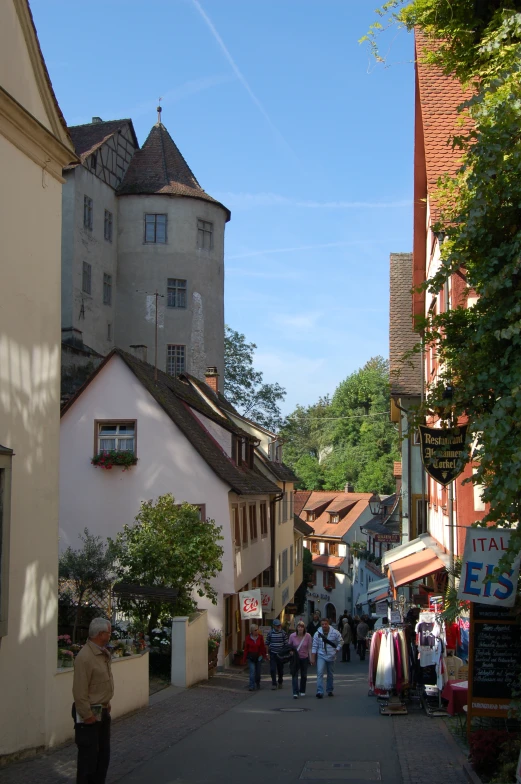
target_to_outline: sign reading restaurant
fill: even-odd
[[[427,473],[436,481],[445,486],[454,480],[462,471],[467,458],[466,435],[468,425],[445,429],[428,427],[419,425],[422,462]]]

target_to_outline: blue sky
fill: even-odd
[[[88,0],[30,0],[34,18],[56,95],[69,125],[89,122],[95,114],[107,120],[131,116],[141,144],[156,120],[157,98],[163,96],[163,121],[204,189],[232,209],[232,219],[226,229],[226,322],[258,345],[255,363],[269,381],[277,381],[287,388],[286,412],[333,392],[338,383],[374,355],[388,355],[389,252],[412,250],[413,40],[404,30],[388,38],[390,67],[374,67],[366,47],[356,43],[374,19],[374,0]]]

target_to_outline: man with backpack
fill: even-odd
[[[283,674],[284,662],[282,658],[287,654],[288,644],[288,638],[282,627],[279,619],[274,619],[272,623],[272,628],[267,636],[267,646],[269,655],[270,667],[270,672],[272,680],[272,690],[282,689],[283,681]]]
[[[316,632],[313,639],[311,658],[311,664],[317,664],[317,690],[316,697],[321,700],[324,694],[323,681],[324,672],[327,670],[326,690],[329,697],[333,697],[334,681],[334,665],[337,653],[342,649],[343,643],[342,636],[339,631],[333,628],[327,619],[321,620],[321,629]]]

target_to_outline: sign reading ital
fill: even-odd
[[[462,472],[464,465],[468,458],[468,449],[465,444],[467,425],[447,429],[431,428],[419,425],[422,461],[426,472],[439,483],[446,486]]]

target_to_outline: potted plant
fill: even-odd
[[[222,635],[220,630],[214,629],[209,633],[208,640],[208,664],[209,672],[216,669],[217,665],[218,653]]]
[[[137,464],[138,459],[133,452],[122,450],[105,450],[100,452],[91,459],[91,464],[95,466],[103,468],[110,471],[114,465],[118,466],[122,466],[124,471],[129,470],[132,466]]]
[[[233,664],[238,666],[242,665],[243,656],[244,652],[243,649],[242,649],[235,651],[235,652],[233,656]]]

